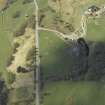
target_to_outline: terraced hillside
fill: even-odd
[[[90,0],[92,1],[87,0],[83,1],[84,0],[66,0],[66,3],[65,0],[49,0],[41,1],[43,0],[38,0],[39,6],[39,10],[41,11],[39,11],[41,19],[40,20],[40,26],[46,27],[49,28],[56,29],[60,31],[65,33],[70,34],[70,32],[75,31],[78,27],[79,29],[81,18],[81,17],[84,13],[84,11],[86,11],[89,6],[93,5],[97,5],[99,6],[104,4],[104,0]]]

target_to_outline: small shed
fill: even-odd
[[[92,6],[88,8],[89,12],[96,12],[100,10],[100,8],[94,5],[92,5]]]

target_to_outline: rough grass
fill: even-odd
[[[43,21],[44,25],[50,28],[54,27],[53,25],[52,27],[54,18],[53,14],[56,16],[59,16],[59,12],[60,14],[60,19],[61,19],[66,22],[71,23],[74,27],[76,30],[80,25],[81,17],[83,14],[85,10],[87,10],[88,7],[92,5],[96,5],[99,6],[105,4],[105,1],[103,0],[84,0],[86,1],[82,0],[75,0],[77,1],[71,0],[66,0],[66,3],[65,0],[61,0],[60,5],[57,1],[57,0],[56,1],[55,3],[51,1],[54,1],[52,0],[48,0],[42,1],[44,0],[38,0],[39,8],[43,10],[44,12],[42,13],[46,14],[46,16],[44,20]],[[47,8],[49,7],[56,11],[56,14],[53,13],[52,12],[49,8],[47,11],[46,7]],[[64,28],[61,30],[63,31],[66,29]],[[59,9],[60,7],[60,11]],[[50,11],[51,13],[49,13]],[[52,15],[49,15],[50,14]],[[47,20],[49,21],[46,21]],[[60,27],[60,24],[59,25]]]
[[[103,41],[104,43],[105,39],[105,17],[102,18],[93,20],[94,19],[90,19],[88,23],[88,29],[86,38],[91,41],[100,42],[98,41]]]
[[[26,21],[25,14],[27,14],[31,15],[34,10],[33,8],[34,8],[33,4],[30,4],[22,5],[22,0],[20,1],[21,0],[17,0],[16,2],[11,5],[10,6],[7,10],[5,10],[3,14],[1,12],[0,15],[0,72],[3,72],[4,73],[4,77],[6,77],[5,73],[6,71],[6,62],[11,52],[11,49],[13,37],[12,33],[20,27],[22,23],[23,24]],[[12,16],[17,10],[20,11],[21,11],[21,16],[19,18],[15,19],[12,18]]]
[[[65,82],[55,82],[47,84],[44,89],[44,94],[47,94],[44,97],[44,101],[43,99],[44,105],[105,105],[105,85],[101,83],[93,82],[71,82],[67,81]]]
[[[22,103],[25,103],[21,105],[26,105],[26,103],[25,102],[27,102],[29,104],[29,101],[31,103],[33,101],[34,97],[33,97],[33,86],[30,86],[30,87],[21,87],[21,88],[17,88],[12,90],[12,91],[10,91],[10,93],[9,93],[9,102],[8,103],[9,105],[14,104],[14,105],[17,103],[18,104],[20,105]],[[31,102],[30,101],[31,101]]]

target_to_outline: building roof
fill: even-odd
[[[98,11],[99,9],[100,11],[100,8],[94,5],[93,5],[87,9],[89,9],[89,11],[94,12]]]

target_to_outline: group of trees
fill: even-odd
[[[91,51],[89,57],[86,59],[88,60],[87,63],[87,68],[85,70],[86,72],[84,76],[84,79],[89,80],[100,80],[104,81],[105,80],[104,75],[105,77],[105,48],[104,50],[105,46],[104,43],[102,43],[98,42],[100,43],[95,43],[95,46],[93,47],[94,48],[89,50]],[[85,63],[87,62],[83,62],[83,64]],[[90,46],[91,48],[91,45]]]
[[[94,49],[92,53],[91,51],[91,56],[90,54],[88,61],[89,59],[89,64],[87,65],[89,65],[88,69],[87,78],[91,80],[100,80],[105,81],[105,77],[104,79],[105,75],[105,43],[103,42],[99,42],[94,45]]]
[[[104,79],[105,73],[105,48],[104,50],[105,46],[104,43],[98,42],[100,43],[96,43],[94,44],[94,42],[90,45],[86,43],[85,44],[85,40],[81,39],[83,40],[80,39],[78,40],[79,44],[82,44],[82,47],[81,45],[79,46],[84,48],[80,48],[80,54],[79,56],[75,58],[74,56],[74,58],[73,65],[75,66],[72,66],[69,72],[70,73],[69,77],[73,80],[96,80],[105,81],[105,77]],[[93,46],[95,47],[90,47],[92,46],[95,45]],[[82,42],[79,41],[81,40]],[[83,44],[84,43],[84,46]]]

